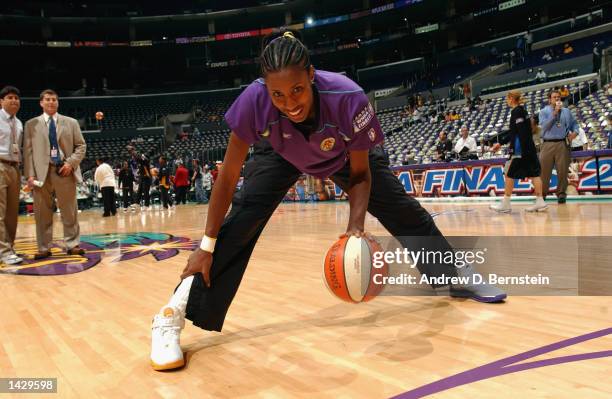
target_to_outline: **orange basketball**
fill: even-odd
[[[101,120],[104,118],[104,113],[101,111],[99,111],[95,113],[95,116],[96,120],[100,121]]]
[[[383,290],[382,277],[388,276],[388,266],[382,261],[374,261],[374,253],[382,251],[382,247],[375,240],[351,236],[342,238],[333,244],[326,254],[324,265],[324,280],[329,290],[337,297],[347,302],[356,303],[369,301],[379,294]]]

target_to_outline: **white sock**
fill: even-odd
[[[194,276],[192,275],[183,280],[169,301],[168,305],[177,308],[181,313],[184,317],[186,310],[187,302],[189,295]]]
[[[504,196],[503,200],[503,204],[509,206],[511,201],[511,196]]]

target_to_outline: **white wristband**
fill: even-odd
[[[204,235],[201,241],[200,245],[200,249],[207,252],[211,253],[215,252],[214,251],[216,240],[218,239],[209,237],[206,235]]]

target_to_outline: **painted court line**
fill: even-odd
[[[553,351],[612,334],[612,328],[607,328],[602,330],[597,331],[561,341],[487,364],[431,383],[393,397],[392,399],[412,399],[419,398],[460,386],[474,382],[516,372],[542,367],[584,360],[606,357],[612,357],[612,350],[593,352],[575,355],[562,356],[548,359],[518,364],[515,363],[542,355]]]

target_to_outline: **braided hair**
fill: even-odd
[[[262,50],[260,58],[262,74],[264,76],[271,72],[277,72],[289,66],[299,66],[307,70],[311,66],[310,55],[308,50],[304,44],[295,36],[298,34],[291,31],[280,31],[271,34],[264,39],[264,46]]]

